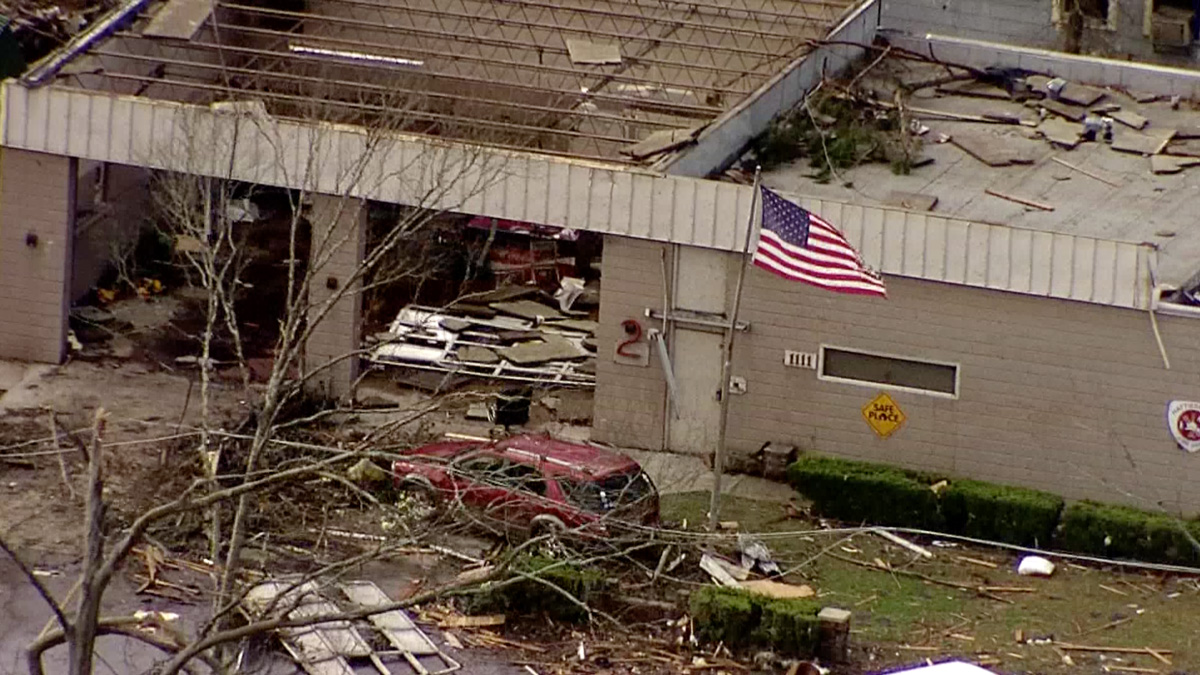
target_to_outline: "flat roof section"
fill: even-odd
[[[949,82],[944,67],[890,56],[857,79],[854,104],[860,112],[887,113],[900,84],[933,83],[913,90],[906,98],[906,120],[921,129],[917,162],[907,175],[896,174],[888,163],[874,162],[838,170],[836,177],[819,176],[824,159],[807,156],[764,172],[763,181],[768,186],[817,198],[864,205],[885,205],[981,223],[995,223],[1022,229],[1136,243],[1148,242],[1158,248],[1158,281],[1180,285],[1200,268],[1200,233],[1193,225],[1200,208],[1200,167],[1200,132],[1200,111],[1193,102],[1112,87],[1096,87],[1073,81],[1060,101],[1009,96],[1004,88],[968,77]],[[1088,115],[1114,118],[1113,142],[1080,140],[1083,122],[1072,118]],[[1023,78],[1041,87],[1055,73],[1051,72]]]

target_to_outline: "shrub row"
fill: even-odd
[[[1064,501],[1058,496],[1018,487],[1004,486],[968,480],[953,480],[939,490],[934,488],[941,477],[871,463],[808,455],[789,466],[789,482],[811,501],[818,512],[844,521],[929,529],[1029,546],[1049,543]]]
[[[702,640],[712,643],[723,643],[733,649],[747,647],[767,647],[779,653],[800,656],[810,656],[815,648],[818,635],[817,615],[821,604],[811,599],[776,599],[742,590],[715,586],[705,586],[691,593],[689,607],[697,635]]]
[[[1200,520],[1184,521],[1163,514],[1087,501],[1077,502],[1064,509],[1064,500],[1059,496],[1030,489],[955,478],[937,490],[942,477],[865,462],[806,455],[788,467],[789,483],[812,502],[817,513],[843,521],[936,530],[982,539],[1043,548],[1056,547],[1063,550],[1099,556],[1188,565],[1200,565]]]
[[[512,569],[538,578],[546,583],[527,578],[496,588],[484,588],[480,593],[468,596],[465,611],[469,614],[504,613],[540,614],[545,613],[555,619],[572,622],[587,619],[587,612],[577,604],[572,602],[557,589],[561,589],[585,604],[592,604],[607,590],[606,579],[601,572],[541,556],[526,556],[512,562]]]
[[[1070,505],[1064,512],[1056,543],[1062,549],[1093,555],[1195,566],[1200,564],[1200,521],[1184,521],[1164,514],[1148,512],[1127,507],[1087,501],[1081,501]]]

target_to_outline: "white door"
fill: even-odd
[[[668,447],[675,451],[703,455],[711,454],[715,450],[719,427],[719,387],[722,364],[722,334],[678,328],[674,332],[673,353],[678,394],[678,418],[670,418]]]
[[[671,353],[677,385],[678,418],[669,417],[667,447],[678,452],[706,455],[714,452],[718,434],[720,409],[719,394],[723,355],[722,346],[724,336],[720,328],[704,328],[690,327],[684,322],[677,322],[672,333]],[[725,252],[691,247],[679,247],[676,262],[674,309],[701,312],[718,318],[724,312],[727,298],[728,256]]]

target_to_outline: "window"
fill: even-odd
[[[575,481],[562,477],[558,478],[558,482],[569,501],[584,510],[595,513],[602,513],[610,511],[620,506],[630,506],[654,495],[654,487],[647,475],[637,469],[631,472],[615,474],[591,481]]]
[[[494,484],[500,481],[503,472],[507,465],[505,460],[491,456],[474,454],[466,456],[456,461],[455,466],[456,471],[474,480]]]
[[[819,379],[848,382],[957,398],[959,368],[955,364],[906,358],[889,355],[822,346],[818,374]]]
[[[1085,27],[1095,29],[1116,30],[1116,23],[1119,12],[1118,0],[1053,0],[1052,9],[1052,22],[1057,25],[1065,23],[1069,9],[1077,7],[1083,18]]]
[[[540,472],[537,468],[528,465],[511,463],[504,469],[500,479],[502,483],[514,489],[532,492],[540,496],[544,496],[546,491],[545,484]]]

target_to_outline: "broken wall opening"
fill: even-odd
[[[585,422],[591,419],[591,391],[595,383],[595,333],[598,326],[602,238],[597,234],[537,224],[453,213],[436,216],[423,231],[404,243],[407,250],[399,253],[428,261],[419,275],[409,275],[367,293],[364,305],[372,383],[388,386],[414,387],[439,392],[468,388],[485,394],[507,392],[546,403],[532,414],[563,422]],[[495,403],[469,409],[470,415],[497,421]],[[381,207],[373,229],[399,212],[395,207]],[[520,412],[517,424],[528,418]]]

